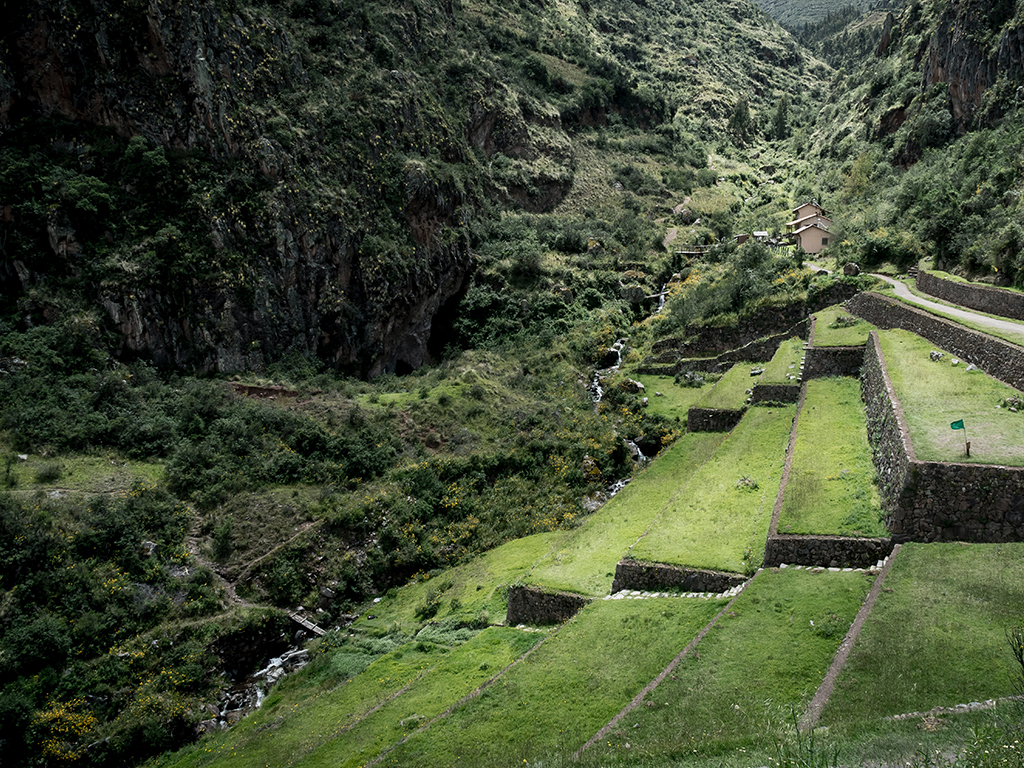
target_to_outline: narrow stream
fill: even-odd
[[[589,388],[595,411],[602,399],[605,391],[602,385],[602,381],[609,380],[615,375],[622,363],[622,353],[626,345],[627,339],[619,339],[609,347],[604,362],[615,361],[612,365],[596,370]],[[629,451],[634,463],[638,465],[642,464],[649,460],[632,440],[623,438],[623,442]],[[611,498],[619,492],[630,482],[631,478],[624,478],[613,482],[607,486],[604,493],[606,500]]]

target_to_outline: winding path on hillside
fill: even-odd
[[[893,286],[897,296],[901,299],[926,309],[941,313],[1001,332],[1024,335],[1024,323],[1006,319],[1000,319],[981,314],[950,305],[927,300],[916,295],[901,281],[879,274],[872,274],[872,276],[882,280]]]

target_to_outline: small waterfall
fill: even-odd
[[[659,296],[658,306],[656,312],[656,313],[661,313],[664,307],[668,290],[668,284],[666,283],[662,285],[662,287]]]
[[[608,349],[603,360],[605,367],[596,370],[593,379],[589,388],[595,409],[603,396],[604,390],[601,384],[602,379],[613,376],[620,366],[622,361],[622,351],[625,347],[626,339],[619,339]]]
[[[646,456],[645,456],[639,447],[631,440],[624,438],[624,442],[627,448],[630,452],[634,463],[639,464],[643,464],[650,459]]]

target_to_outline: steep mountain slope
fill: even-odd
[[[158,363],[221,371],[257,368],[289,351],[318,356],[333,365],[362,375],[413,368],[426,361],[433,319],[444,304],[457,296],[470,269],[470,225],[493,205],[548,209],[565,195],[573,180],[574,132],[614,120],[654,127],[676,117],[677,130],[714,137],[738,100],[748,100],[756,113],[787,92],[796,100],[812,86],[803,54],[757,8],[742,0],[692,8],[676,0],[635,4],[623,0],[521,4],[426,2],[379,5],[315,0],[256,5],[233,1],[78,2],[20,4],[0,33],[0,128],[3,132],[0,295],[34,323],[85,310],[114,334],[119,357],[153,357]]]

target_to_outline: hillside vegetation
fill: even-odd
[[[775,4],[793,34],[748,0],[693,4],[675,0],[416,0],[411,2],[42,0],[10,7],[0,38],[0,762],[14,766],[385,764],[565,764],[670,663],[663,687],[587,749],[579,765],[792,764],[813,758],[792,725],[818,686],[870,586],[873,573],[759,569],[795,407],[750,408],[731,435],[686,434],[686,409],[700,402],[745,409],[750,364],[723,374],[641,374],[645,360],[715,333],[803,315],[874,281],[820,272],[798,249],[732,239],[759,229],[780,237],[794,207],[814,198],[834,215],[836,237],[815,264],[901,271],[923,260],[963,278],[1024,287],[1024,237],[1021,233],[1020,13],[1014,3],[926,0],[869,11]],[[949,583],[929,570],[928,547],[912,550],[853,669],[823,721],[854,762],[961,752],[966,765],[992,747],[1011,750],[1018,718],[1005,707],[964,717],[935,732],[879,717],[1013,693],[1021,672],[998,641],[1019,624],[1020,577],[1014,568],[961,567],[954,544],[940,562],[964,571]],[[782,524],[793,529],[876,535],[882,523],[852,379],[816,390],[811,408],[835,408],[847,435],[819,453],[842,488],[822,490],[814,447],[836,428],[817,411],[804,425]],[[617,562],[625,556],[755,577],[742,594],[609,596]],[[510,588],[527,585],[570,592],[592,603],[561,627],[504,627]],[[290,648],[307,645],[309,665],[267,688],[259,709],[249,677]],[[890,673],[929,681],[876,712],[867,703],[893,682],[870,671],[894,627]],[[909,617],[904,604],[925,574],[935,584],[928,613]],[[986,656],[948,685],[935,682],[979,641]],[[768,376],[785,381],[802,345],[793,339]],[[979,562],[1012,562],[1018,544],[978,556]],[[327,632],[296,636],[295,610]],[[948,637],[915,642],[936,615]],[[1000,456],[1017,452],[1007,411]],[[696,655],[677,656],[712,621]],[[863,342],[863,323],[833,337]]]

